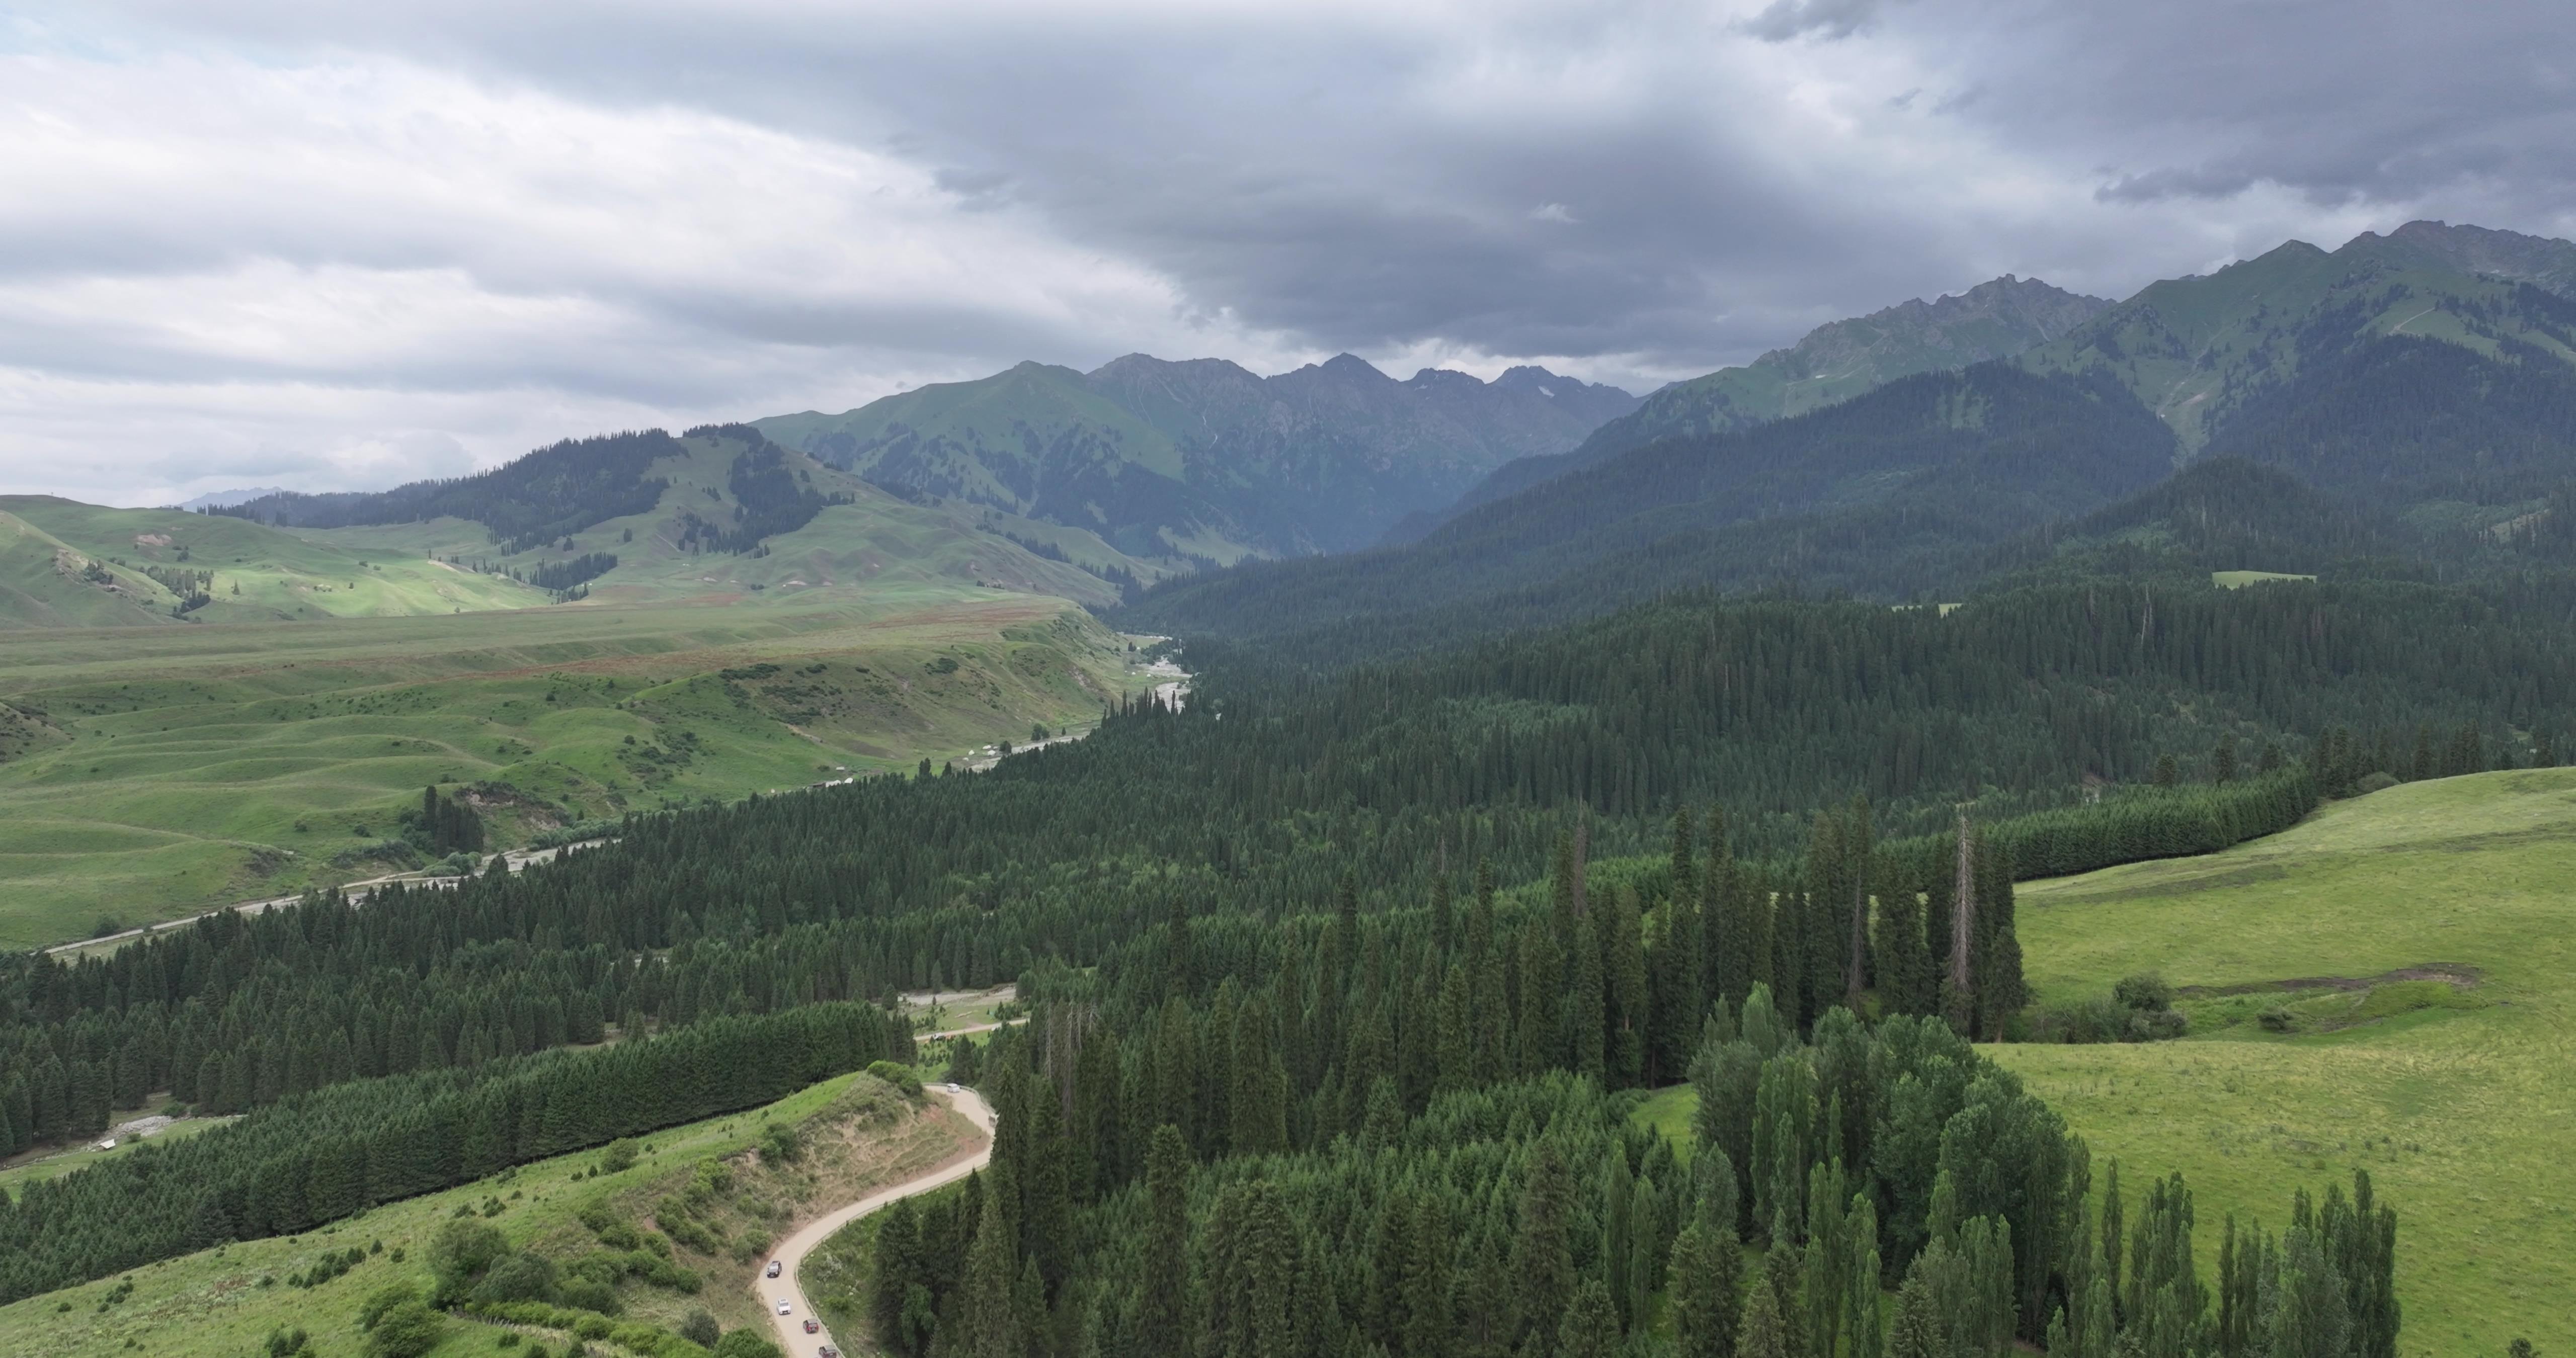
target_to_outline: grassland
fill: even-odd
[[[694,1297],[629,1281],[619,1288],[626,1319],[672,1327],[691,1308],[706,1308],[729,1329],[762,1322],[748,1285],[769,1240],[787,1223],[936,1166],[975,1136],[970,1125],[935,1101],[915,1108],[878,1081],[857,1074],[822,1083],[764,1108],[669,1130],[645,1139],[645,1153],[630,1170],[593,1175],[601,1156],[589,1152],[538,1162],[471,1185],[382,1207],[306,1236],[231,1244],[0,1308],[0,1351],[53,1358],[239,1358],[257,1352],[274,1327],[303,1327],[326,1356],[360,1352],[355,1313],[369,1294],[398,1280],[429,1287],[423,1247],[442,1223],[469,1211],[489,1218],[515,1245],[565,1262],[599,1246],[575,1213],[591,1204],[632,1225],[644,1226],[654,1201],[682,1189],[706,1160],[724,1161],[731,1181],[701,1216],[727,1238],[723,1254],[710,1256],[679,1246],[673,1258],[701,1274],[705,1287]],[[344,1275],[308,1290],[286,1281],[331,1252],[369,1248],[367,1260]],[[754,1150],[765,1123],[799,1126],[805,1150],[790,1164],[766,1163]],[[497,1353],[493,1328],[458,1321],[436,1355]],[[131,1281],[131,1293],[111,1302],[120,1284]]]
[[[1114,602],[1119,591],[1093,571],[1125,568],[1147,582],[1164,572],[1151,563],[1126,558],[1091,533],[1041,524],[957,501],[910,502],[798,452],[789,455],[791,468],[813,490],[847,500],[824,508],[806,526],[767,540],[764,553],[737,554],[688,550],[686,527],[692,515],[723,520],[731,468],[743,444],[710,436],[680,439],[681,455],[656,459],[649,474],[669,484],[651,510],[604,520],[563,540],[515,553],[500,552],[481,523],[449,518],[410,524],[292,530],[296,536],[335,550],[457,563],[466,573],[497,572],[532,577],[536,567],[594,553],[614,555],[616,568],[588,583],[590,604],[692,601],[723,603],[760,602],[855,586],[871,588],[930,585],[1054,595],[1090,605]],[[1005,535],[1047,544],[1068,560],[1040,558]]]
[[[2405,1314],[2401,1353],[2451,1358],[2498,1354],[2517,1336],[2550,1353],[2575,1343],[2576,1171],[2564,1147],[2576,1083],[2576,768],[2479,775],[2409,784],[2329,806],[2294,830],[2210,856],[2132,865],[2020,887],[2018,924],[2029,976],[2042,1001],[2085,1000],[2133,973],[2156,970],[2180,988],[2193,1031],[2181,1041],[2134,1045],[2002,1045],[1983,1049],[2020,1075],[2090,1143],[2097,1186],[2115,1158],[2128,1185],[2180,1171],[2194,1190],[2203,1268],[2214,1276],[2217,1226],[2228,1215],[2282,1229],[2296,1188],[2319,1192],[2363,1167],[2401,1216],[2398,1283]],[[1656,1092],[1631,1117],[1686,1145],[1696,1100],[1687,1086]],[[2264,1010],[2286,1013],[2288,1032],[2263,1024]]]
[[[238,519],[177,511],[103,508],[50,497],[0,497],[0,570],[26,578],[20,591],[0,594],[0,626],[87,626],[183,624],[172,612],[180,594],[147,572],[212,572],[207,604],[190,612],[185,622],[210,623],[446,614],[543,605],[549,595],[514,580],[457,569],[381,541],[319,542]],[[90,584],[78,573],[91,565],[110,578],[104,585]]]
[[[2196,1189],[2204,1252],[2224,1213],[2281,1227],[2292,1187],[2342,1179],[2361,1166],[2401,1213],[2400,1281],[2406,1354],[2492,1354],[2520,1335],[2549,1352],[2575,1343],[2576,1173],[2563,1148],[2576,1078],[2576,769],[2493,774],[2409,784],[2331,806],[2295,830],[2210,857],[2133,865],[2021,888],[2019,924],[2029,973],[2042,998],[2079,998],[2150,968],[2204,993],[2184,1000],[2196,1030],[2185,1041],[2148,1045],[1995,1048],[1995,1057],[2016,1070],[2132,1181],[2180,1170]],[[2270,1033],[2254,1016],[2275,1004],[2291,1012],[2296,1032]]]
[[[902,768],[1095,718],[1106,700],[1147,684],[1121,641],[1061,598],[921,581],[743,601],[581,606],[306,622],[18,631],[0,660],[0,948],[87,937],[105,917],[130,926],[233,901],[377,875],[400,863],[377,850],[429,783],[470,787],[502,846],[562,822]]]

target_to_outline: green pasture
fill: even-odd
[[[0,496],[0,515],[15,521],[16,528],[0,527],[0,576],[26,576],[22,598],[0,587],[0,626],[180,623],[170,613],[179,596],[147,570],[212,572],[208,604],[188,614],[189,624],[445,614],[543,605],[548,594],[505,578],[456,569],[383,540],[315,541],[239,519],[175,511],[106,508],[50,497]],[[112,591],[85,583],[57,566],[95,563],[114,578]]]
[[[1984,1051],[2022,1076],[2092,1147],[2097,1187],[2116,1158],[2132,1205],[2148,1178],[2181,1172],[2194,1191],[2203,1270],[2214,1277],[2219,1229],[2227,1216],[2282,1230],[2296,1188],[2318,1194],[2364,1167],[2399,1218],[2402,1354],[2477,1358],[2526,1336],[2546,1354],[2576,1344],[2575,1168],[2563,1140],[2576,1094],[2576,768],[2486,774],[2408,784],[2329,806],[2293,830],[2207,857],[2140,863],[2018,888],[2018,926],[2029,977],[2041,1002],[2083,1000],[2136,972],[2157,971],[2179,988],[2194,1029],[2184,1040],[2149,1044],[1991,1046]],[[1631,1116],[1686,1144],[1696,1100],[1687,1086],[1654,1093]],[[2287,1010],[2290,1032],[2267,1030],[2262,1012]]]
[[[372,853],[426,785],[480,785],[495,849],[562,822],[914,767],[919,758],[954,759],[995,740],[1096,719],[1105,701],[1142,684],[1121,641],[1060,598],[921,582],[746,602],[573,607],[305,622],[17,631],[0,665],[0,755],[0,947],[56,943],[227,903],[380,875],[404,864]]]
[[[2491,1354],[2519,1335],[2549,1352],[2576,1343],[2576,1222],[2576,1176],[2561,1139],[2576,1098],[2576,1005],[2576,769],[2497,773],[2403,785],[2328,807],[2297,829],[2205,858],[2138,864],[2021,888],[2019,926],[2030,976],[2043,1001],[2100,992],[2127,973],[2157,969],[2176,985],[2219,989],[2292,982],[2290,989],[2185,999],[2196,1033],[2179,1043],[1994,1049],[2091,1142],[2098,1165],[2116,1156],[2130,1182],[2180,1170],[2194,1186],[2205,1254],[2225,1213],[2281,1228],[2293,1186],[2346,1180],[2358,1165],[2401,1214],[2399,1278],[2407,1354]],[[2477,983],[2392,979],[2353,989],[2318,985],[2437,967]],[[2293,1011],[2298,1032],[2268,1033],[2254,1016],[2273,1003]]]
[[[363,1349],[356,1313],[370,1294],[399,1280],[430,1288],[424,1248],[441,1224],[465,1211],[486,1217],[517,1246],[566,1257],[595,1246],[575,1214],[587,1202],[610,1203],[626,1221],[640,1221],[670,1180],[706,1158],[737,1156],[757,1144],[763,1123],[803,1124],[810,1144],[832,1129],[863,1147],[868,1140],[906,1141],[908,1131],[836,1126],[862,1082],[887,1098],[897,1097],[863,1074],[826,1081],[764,1107],[659,1132],[642,1140],[644,1152],[632,1169],[593,1176],[601,1156],[594,1150],[528,1164],[476,1183],[380,1207],[304,1236],[239,1243],[140,1267],[121,1275],[0,1306],[0,1351],[58,1358],[239,1358],[260,1352],[272,1329],[302,1326],[323,1355],[356,1355]],[[714,1310],[730,1327],[759,1320],[746,1285],[756,1264],[692,1260],[706,1277],[706,1289],[693,1299],[628,1282],[620,1290],[629,1318],[667,1325],[693,1306]],[[496,1327],[457,1319],[435,1358],[498,1354]],[[369,1256],[345,1274],[306,1290],[287,1281],[325,1255],[356,1246]],[[936,1157],[931,1151],[914,1151],[900,1163]],[[563,1349],[557,1337],[546,1337],[550,1351]],[[131,1293],[113,1299],[126,1281]]]

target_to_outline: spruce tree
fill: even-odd
[[[1141,1290],[1137,1334],[1140,1353],[1180,1353],[1184,1351],[1187,1224],[1185,1212],[1189,1151],[1177,1128],[1166,1122],[1154,1131],[1147,1161],[1147,1234],[1143,1256],[1148,1284]]]

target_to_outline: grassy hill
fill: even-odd
[[[398,554],[453,563],[468,575],[495,572],[536,580],[538,570],[602,554],[617,558],[615,568],[585,580],[589,605],[684,600],[719,603],[781,598],[839,587],[938,583],[1054,595],[1087,604],[1113,603],[1120,591],[1100,574],[1124,570],[1149,580],[1158,574],[1154,565],[1125,557],[1090,535],[1062,529],[1016,535],[1051,547],[1064,561],[1041,556],[1011,540],[1012,524],[980,507],[953,501],[908,501],[797,451],[779,450],[782,470],[799,486],[829,500],[799,527],[763,538],[757,552],[711,550],[702,525],[729,526],[740,497],[733,484],[736,463],[752,448],[747,439],[725,432],[704,432],[671,441],[673,452],[650,463],[651,476],[668,484],[648,509],[603,520],[524,550],[507,551],[479,521],[443,516],[422,521],[284,530],[347,554]],[[543,602],[550,594],[530,590],[527,602]]]
[[[1115,601],[1123,580],[1160,574],[1087,533],[952,501],[911,502],[736,427],[626,440],[625,514],[503,543],[484,522],[453,517],[322,527],[27,497],[0,499],[0,626],[17,626],[0,666],[0,947],[57,942],[218,906],[420,865],[392,836],[426,784],[461,788],[482,810],[497,849],[566,823],[957,758],[991,743],[1089,723],[1117,695],[1143,685],[1124,643],[1073,606]],[[394,516],[412,499],[568,524],[544,468],[597,450],[564,444],[491,476],[387,495],[273,499],[254,508],[344,519]],[[591,568],[568,592],[533,584],[587,559]],[[204,596],[180,617],[181,588]]]
[[[1087,723],[1117,694],[1146,685],[1123,641],[1059,598],[945,585],[901,584],[730,604],[595,605],[410,618],[22,632],[0,661],[0,947],[86,937],[104,916],[129,926],[210,906],[376,875],[415,861],[384,843],[425,784],[463,787],[482,807],[497,849],[553,825],[705,797],[723,798],[955,757],[994,741]]]
[[[2335,1180],[2362,1166],[2402,1215],[2399,1277],[2407,1354],[2493,1354],[2518,1335],[2551,1352],[2576,1342],[2566,1298],[2576,1290],[2576,1228],[2565,1209],[2576,1184],[2560,1143],[2576,1090],[2576,769],[2491,774],[2409,784],[2330,806],[2297,829],[2205,858],[2139,864],[2021,888],[2019,921],[2028,972],[2043,1001],[2087,998],[2129,973],[2155,969],[2181,988],[2194,1030],[2184,1041],[2149,1045],[2004,1047],[1995,1052],[2092,1143],[2096,1166],[2116,1156],[2129,1183],[2180,1170],[2195,1187],[2204,1255],[2223,1214],[2262,1215],[2274,1230],[2284,1184]],[[2269,1032],[2258,1016],[2277,1005],[2294,1031]]]
[[[186,614],[194,622],[401,616],[525,607],[545,603],[546,593],[504,578],[476,575],[376,544],[316,542],[243,520],[165,510],[112,509],[49,497],[0,496],[0,628],[172,625],[187,572],[212,572],[205,603]]]
[[[441,1225],[460,1214],[488,1219],[513,1245],[566,1264],[603,1248],[599,1237],[578,1218],[585,1209],[649,1233],[652,1204],[696,1180],[701,1163],[724,1164],[729,1182],[703,1214],[726,1230],[723,1250],[710,1255],[673,1241],[672,1261],[699,1273],[703,1286],[694,1296],[630,1279],[618,1286],[622,1322],[674,1329],[690,1309],[706,1309],[729,1329],[764,1324],[748,1285],[768,1242],[788,1220],[833,1206],[936,1165],[973,1136],[964,1119],[934,1103],[917,1107],[866,1074],[827,1081],[768,1106],[669,1130],[644,1139],[645,1152],[629,1170],[594,1175],[602,1154],[592,1151],[537,1162],[477,1183],[388,1205],[305,1236],[238,1243],[136,1269],[127,1274],[0,1307],[0,1332],[10,1353],[63,1358],[238,1358],[258,1352],[273,1329],[301,1327],[320,1353],[337,1357],[361,1352],[358,1310],[371,1294],[400,1281],[429,1291],[426,1245]],[[496,1354],[497,1327],[457,1319],[435,1358]],[[768,1163],[755,1149],[770,1122],[797,1128],[805,1147],[792,1164]],[[331,1253],[361,1248],[364,1260],[344,1274],[306,1289],[289,1282]],[[560,1354],[571,1335],[531,1331],[527,1337]]]

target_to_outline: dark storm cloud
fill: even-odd
[[[205,156],[68,144],[65,165],[129,164],[127,181],[68,208],[33,193],[0,207],[0,307],[18,335],[0,365],[130,381],[262,381],[597,398],[579,407],[760,414],[761,403],[826,404],[1032,358],[1086,365],[1137,348],[1283,365],[1348,348],[1389,363],[1539,359],[1637,387],[1746,359],[1821,322],[2013,272],[2108,296],[2302,236],[2326,245],[2421,214],[2559,235],[2576,225],[2576,122],[2568,6],[2511,0],[2465,7],[2287,0],[2184,0],[2152,5],[2030,0],[1725,0],[1724,4],[1466,4],[842,6],[786,0],[438,4],[139,0],[56,9],[0,35],[0,59],[83,24],[68,47],[197,53],[298,87],[262,122],[218,89],[167,112],[174,130],[243,122]],[[185,279],[275,266],[320,319],[237,344],[228,318],[138,334],[113,317],[185,309]],[[409,99],[353,149],[328,144],[375,101]],[[66,127],[127,115],[97,110],[37,109]],[[209,317],[251,305],[216,287]],[[346,273],[362,304],[323,301]]]

